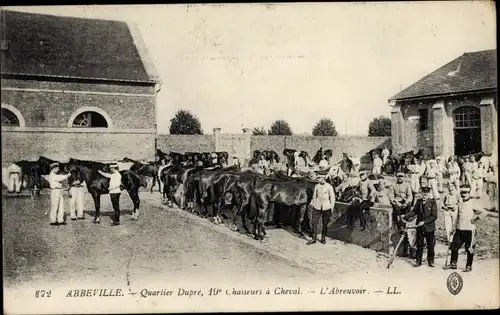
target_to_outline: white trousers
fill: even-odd
[[[20,174],[16,173],[11,173],[13,174],[10,174],[9,182],[9,186],[8,188],[9,192],[14,192],[14,191],[19,193],[20,191],[21,185]]]
[[[443,174],[441,172],[437,172],[436,176],[437,182],[437,186],[439,191],[443,191]]]
[[[372,173],[375,175],[380,175],[381,173],[381,167],[379,166],[374,166],[372,170]]]
[[[451,183],[454,183],[457,189],[460,189],[460,176],[459,178],[458,174],[450,174],[450,178],[449,179]]]
[[[440,197],[440,196],[439,192],[436,178],[431,178],[428,180],[429,184],[429,185],[432,191],[432,197],[435,199],[439,199]]]
[[[63,194],[63,190],[61,189],[51,189],[51,201],[50,222],[53,223],[62,223],[64,220],[64,209]]]
[[[453,238],[452,235],[453,232],[457,223],[458,213],[458,208],[456,207],[453,209],[449,209],[444,211],[444,218],[445,228],[448,244],[451,244]]]
[[[83,216],[84,202],[84,187],[71,187],[69,192],[71,196],[69,199],[70,211],[70,216],[72,219],[75,218],[82,218]]]
[[[411,174],[411,176],[410,181],[411,179],[410,185],[413,192],[414,193],[418,193],[420,189],[420,178],[419,174]]]
[[[472,186],[472,173],[470,172],[464,172],[465,178],[465,184],[470,186],[471,188]]]
[[[478,197],[478,198],[482,197],[483,193],[483,179],[479,178],[481,179],[472,179],[471,191],[470,193],[471,197]]]
[[[416,229],[410,229],[410,227],[416,227],[416,218],[411,221],[410,221],[406,224],[407,230],[407,235],[409,244],[411,247],[415,247],[416,245]]]

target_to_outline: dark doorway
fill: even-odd
[[[471,128],[469,129],[455,129],[454,133],[455,141],[455,155],[462,156],[481,152],[481,128]]]
[[[481,129],[480,112],[479,108],[472,106],[461,106],[453,112],[454,124],[454,131],[455,155],[461,156],[481,152]]]

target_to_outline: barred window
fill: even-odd
[[[420,109],[418,110],[419,118],[419,131],[423,131],[427,130],[429,126],[428,125],[429,121],[428,120],[428,109],[424,108],[426,109]]]
[[[473,106],[464,106],[460,107],[454,111],[454,124],[455,128],[480,128],[481,125],[480,120],[480,110]]]
[[[19,127],[20,125],[20,123],[18,117],[11,111],[5,108],[1,108],[1,126],[10,126]]]

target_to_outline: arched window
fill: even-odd
[[[96,112],[86,111],[88,112],[79,113],[73,121],[73,127],[94,128],[107,128],[108,124],[105,118],[100,114]]]
[[[480,114],[480,110],[473,106],[463,106],[458,108],[453,112],[454,120],[454,126],[456,129],[475,128],[481,128]]]
[[[112,121],[109,115],[103,110],[97,107],[82,107],[75,111],[69,118],[68,123],[68,127],[79,128],[108,128],[112,129],[113,125]]]
[[[17,116],[10,110],[2,107],[1,110],[1,126],[7,126],[18,127],[20,126],[20,122]]]

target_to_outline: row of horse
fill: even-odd
[[[265,234],[264,223],[273,220],[283,224],[292,224],[297,232],[303,236],[304,230],[308,230],[308,216],[305,215],[307,206],[311,200],[316,180],[308,178],[292,178],[282,171],[267,176],[250,171],[241,171],[239,166],[224,167],[220,164],[210,165],[194,165],[179,163],[170,163],[162,167],[160,174],[163,184],[162,191],[169,203],[175,202],[182,208],[206,216],[212,216],[215,222],[220,222],[220,211],[231,209],[234,224],[237,217],[241,217],[244,230],[254,234],[255,239],[262,239]],[[22,161],[16,162],[25,172],[31,174],[31,185],[42,187],[47,184],[37,177],[50,174],[50,165],[55,162],[59,162],[60,170],[65,173],[70,172],[76,177],[83,179],[95,205],[95,222],[100,216],[100,196],[109,193],[109,179],[99,174],[98,170],[109,172],[110,163],[104,163],[70,158],[68,162],[56,161],[42,156],[36,161]],[[140,187],[145,187],[141,174],[146,174],[145,169],[157,163],[143,163],[124,158],[120,163],[125,168],[125,164],[129,163],[129,168],[120,170],[122,177],[122,189],[127,191],[134,205],[133,217],[138,219],[140,206],[139,191]],[[360,194],[356,187],[345,191],[339,199],[347,201]],[[248,228],[247,221],[253,222],[253,233]],[[338,178],[329,178],[334,186]],[[156,176],[152,170],[151,175]]]
[[[212,217],[215,223],[223,222],[220,216],[228,212],[232,218],[231,224],[235,229],[237,219],[241,218],[242,225],[244,232],[253,233],[255,239],[262,239],[266,233],[264,227],[266,222],[278,225],[285,225],[290,224],[299,235],[303,237],[305,231],[310,231],[309,217],[306,213],[313,196],[314,188],[318,181],[312,178],[304,177],[290,178],[285,171],[275,171],[268,175],[264,175],[250,170],[244,171],[237,165],[226,167],[218,165],[211,167],[206,167],[199,165],[171,165],[162,169],[160,179],[163,183],[163,192],[164,202],[171,206],[175,203],[180,208],[197,214],[204,217]],[[358,186],[353,186],[344,190],[337,198],[341,201],[350,202],[359,198],[361,194]],[[335,188],[340,181],[340,177],[331,177],[327,179]],[[253,231],[248,228],[248,222],[253,223]],[[352,210],[350,213],[361,213]],[[357,203],[351,205],[356,208]]]

